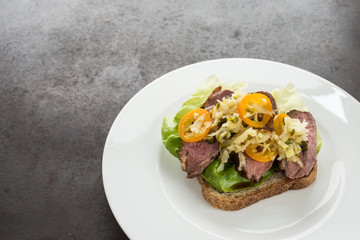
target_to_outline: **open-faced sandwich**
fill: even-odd
[[[263,91],[251,92],[243,91],[247,84],[239,83],[228,86],[224,84],[215,76],[211,76],[183,105],[179,112],[173,117],[165,117],[162,126],[162,140],[167,150],[181,161],[182,170],[187,173],[187,178],[197,177],[202,187],[202,193],[205,199],[217,208],[228,210],[238,210],[255,203],[260,200],[282,193],[290,189],[299,189],[307,187],[315,180],[317,172],[317,153],[320,149],[321,141],[318,135],[315,119],[307,109],[300,95],[291,84],[282,89],[275,89],[272,93]]]

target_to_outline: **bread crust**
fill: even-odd
[[[220,193],[215,189],[204,179],[199,175],[198,180],[202,188],[203,197],[215,207],[219,209],[230,211],[240,210],[241,209],[251,205],[263,199],[271,197],[280,194],[289,190],[297,189],[301,189],[306,187],[310,185],[315,181],[317,173],[317,162],[314,167],[309,174],[310,175],[297,179],[290,179],[285,176],[281,171],[275,172],[272,176],[259,186],[248,189],[227,193]]]

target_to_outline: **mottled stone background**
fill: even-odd
[[[0,239],[127,239],[111,213],[103,190],[101,168],[103,147],[108,132],[115,117],[131,97],[150,82],[170,71],[188,64],[211,59],[235,57],[245,57],[267,59],[294,65],[320,75],[344,89],[360,101],[360,1],[356,0],[246,1],[233,0],[229,1],[210,0],[192,1],[148,1],[142,0],[126,1],[106,0],[102,1],[84,0],[0,0]]]

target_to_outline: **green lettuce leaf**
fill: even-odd
[[[317,153],[319,153],[322,145],[322,140],[318,129],[317,132]]]
[[[280,89],[274,89],[271,93],[273,96],[275,98],[279,114],[280,113],[286,113],[294,109],[301,111],[308,111],[307,107],[304,102],[303,99],[300,94],[295,88],[293,84],[287,84],[284,88]]]
[[[178,152],[181,145],[182,145],[181,140],[177,131],[179,122],[174,119],[176,118],[172,117],[164,117],[161,130],[162,137],[162,141],[166,149],[174,156],[178,158]]]
[[[273,172],[274,172],[274,168],[272,168],[265,173],[259,182],[253,182],[241,176],[241,174],[235,169],[235,165],[229,161],[225,166],[223,171],[217,171],[220,164],[220,160],[216,159],[206,168],[202,174],[202,177],[208,182],[216,189],[220,192],[231,192],[249,188],[254,187],[259,185],[272,176]]]

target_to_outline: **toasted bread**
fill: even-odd
[[[271,197],[293,189],[301,189],[306,187],[312,184],[316,178],[317,172],[317,162],[314,167],[311,171],[308,176],[296,179],[290,179],[285,176],[281,171],[274,172],[272,176],[260,185],[249,189],[246,189],[228,193],[220,193],[215,189],[204,179],[200,175],[198,178],[199,182],[202,187],[202,191],[203,197],[215,207],[222,210],[232,211],[239,210],[255,203],[263,199]]]

